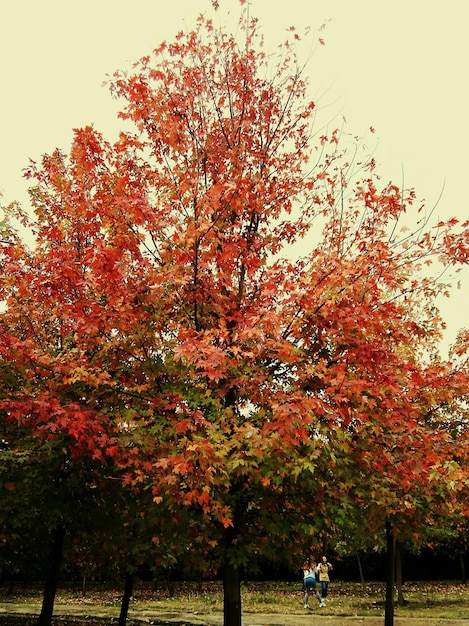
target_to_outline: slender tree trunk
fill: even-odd
[[[57,589],[62,556],[65,533],[65,527],[59,526],[53,530],[52,542],[52,546],[48,570],[46,577],[41,612],[36,622],[36,626],[51,626],[55,598]]]
[[[359,572],[361,584],[364,585],[365,582],[364,577],[363,571],[362,564],[359,551],[358,550],[356,555]]]
[[[463,550],[459,550],[459,559],[461,576],[461,580],[462,584],[466,584],[467,580],[465,564],[465,554]]]
[[[231,492],[233,504],[233,526],[226,528],[224,540],[225,544],[223,576],[224,626],[241,626],[242,616],[240,574],[239,565],[233,563],[230,557],[237,538],[238,528],[238,520],[242,519],[245,512],[245,506],[243,503],[243,485],[236,481],[231,487]],[[234,406],[236,401],[236,394],[234,389],[230,387],[225,396],[225,406],[228,408]]]
[[[402,565],[402,552],[400,543],[396,541],[395,545],[396,565],[396,579],[398,598],[398,606],[404,606],[406,603],[403,593],[403,588]]]
[[[223,576],[224,608],[224,626],[241,626],[242,617],[241,602],[240,576],[239,567],[230,563],[228,558],[225,557]]]
[[[133,592],[133,587],[134,577],[132,573],[127,573],[125,579],[125,587],[121,605],[121,609],[118,624],[118,626],[125,626],[126,624],[130,602],[131,597]]]
[[[386,519],[386,590],[385,613],[385,617],[384,626],[394,626],[394,578],[395,568],[394,564],[395,560],[395,547],[394,538],[392,532],[392,524]]]

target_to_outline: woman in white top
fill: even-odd
[[[320,607],[326,606],[325,605],[317,588],[316,580],[317,572],[317,567],[315,562],[308,562],[310,561],[304,563],[303,568],[304,601],[304,608],[309,610],[309,596],[312,591],[314,591]]]

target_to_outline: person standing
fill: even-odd
[[[316,563],[313,561],[306,561],[303,566],[303,577],[304,599],[304,608],[309,610],[309,597],[310,593],[314,591],[320,607],[324,607],[325,605],[321,598],[317,585],[316,579],[318,571]]]
[[[330,581],[330,575],[329,575],[332,570],[332,565],[328,561],[326,556],[323,556],[321,561],[318,567],[318,571],[319,581],[321,585],[321,592],[322,602],[327,597],[328,591],[328,585]]]

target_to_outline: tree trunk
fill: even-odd
[[[41,612],[36,622],[36,626],[51,626],[55,598],[57,589],[64,542],[65,534],[65,527],[59,526],[53,530],[52,539],[52,545],[48,569],[46,577]]]
[[[125,587],[121,605],[121,609],[118,624],[118,626],[125,626],[126,624],[130,602],[131,597],[133,592],[133,582],[134,578],[132,573],[127,573],[125,579]]]
[[[359,572],[361,584],[364,585],[365,582],[364,577],[363,571],[362,564],[359,551],[358,550],[356,555]]]
[[[400,543],[396,542],[395,546],[396,558],[396,578],[398,598],[398,605],[403,607],[406,603],[403,593],[403,588],[402,565],[402,553]]]
[[[392,532],[392,525],[387,519],[386,524],[386,590],[385,613],[385,617],[384,626],[394,626],[394,559],[395,561],[394,538]]]
[[[224,626],[241,626],[242,615],[241,606],[241,600],[240,577],[239,567],[230,563],[228,558],[225,557],[223,576],[224,608]]]

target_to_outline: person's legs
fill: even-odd
[[[321,607],[325,606],[325,605],[321,597],[321,595],[318,588],[316,586],[315,590],[315,594],[317,599],[319,603],[320,608]]]
[[[305,585],[304,598],[304,608],[309,608],[309,601],[310,587],[309,585]]]
[[[321,594],[323,599],[327,597],[327,593],[328,583],[327,581],[321,581],[321,586],[322,592]]]

